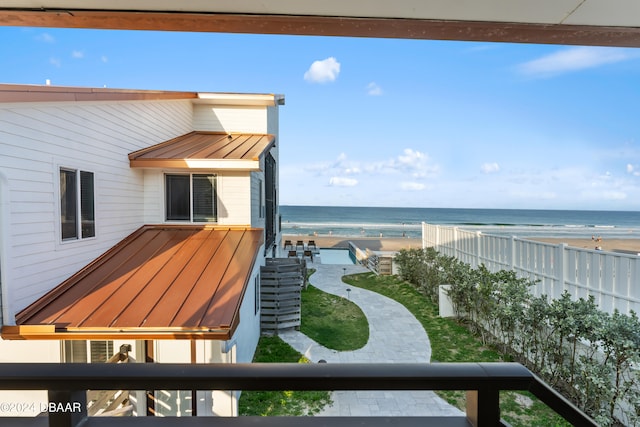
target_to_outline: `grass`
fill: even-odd
[[[468,329],[454,320],[438,317],[438,307],[411,285],[392,276],[377,276],[371,273],[354,275],[346,276],[345,281],[351,285],[374,291],[393,299],[402,304],[412,313],[423,326],[430,339],[432,351],[432,362],[493,362],[503,361],[501,354],[493,349],[485,347]],[[528,392],[501,392],[501,407],[502,417],[513,426],[571,426],[553,411]],[[464,410],[465,404],[464,392],[456,391],[441,391],[437,393],[450,403]]]
[[[239,401],[239,415],[244,416],[250,415],[269,416],[306,416],[316,414],[331,402],[330,393],[326,391],[244,391]],[[261,337],[253,361],[255,363],[310,363],[307,359],[278,337]]]
[[[369,336],[369,326],[365,315],[357,305],[348,300],[322,291],[310,285],[302,293],[302,313],[301,332],[325,347],[340,351],[349,351],[361,348],[367,343]]]

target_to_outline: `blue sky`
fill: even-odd
[[[0,27],[0,82],[61,85],[168,90],[281,93],[287,97],[280,119],[280,203],[311,205],[640,210],[640,50],[634,49],[404,40],[250,35]]]

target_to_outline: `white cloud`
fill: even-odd
[[[437,174],[440,169],[438,165],[432,163],[428,155],[419,151],[408,148],[403,150],[403,153],[394,158],[384,161],[371,162],[363,165],[364,172],[372,174],[388,173],[408,175],[415,179],[424,178]]]
[[[494,173],[499,172],[500,168],[498,164],[499,163],[494,162],[492,163],[485,163],[481,165],[481,171],[486,174]]]
[[[79,59],[84,58],[84,53],[81,51],[74,50],[72,53],[72,58]]]
[[[571,47],[522,64],[518,66],[519,71],[525,75],[533,77],[547,77],[559,74],[593,68],[607,64],[624,61],[638,56],[637,52],[622,48],[590,47]]]
[[[55,38],[51,35],[47,33],[43,33],[37,36],[36,35],[36,40],[46,43],[55,43]]]
[[[101,60],[103,63],[107,63],[108,61],[108,57],[103,55],[102,57],[101,55]]]
[[[395,160],[391,161],[391,167],[401,172],[410,172],[411,176],[415,178],[423,178],[429,175],[436,173],[439,169],[437,165],[429,165],[429,158],[426,154],[419,151],[408,148],[403,150],[403,154],[398,156]]]
[[[338,177],[332,177],[329,181],[329,186],[348,187],[352,187],[357,185],[358,181],[357,180],[352,178]]]
[[[330,173],[334,174],[339,173],[357,173],[354,171],[359,170],[357,166],[347,161],[347,156],[344,152],[339,154],[335,161],[331,162],[323,162],[310,165],[305,167],[306,170],[318,173]]]
[[[323,60],[314,61],[308,70],[304,73],[304,79],[312,83],[321,83],[332,82],[336,80],[340,71],[341,64],[333,57],[330,57]]]
[[[631,164],[627,164],[626,169],[627,173],[631,174],[634,176],[640,176],[640,170],[638,170],[638,168]]]
[[[51,57],[49,61],[51,65],[52,65],[59,68],[60,66],[61,68],[61,60],[58,58]]]
[[[372,82],[367,85],[367,93],[372,96],[378,96],[382,95],[383,92],[381,88],[377,83],[373,82]]]
[[[362,172],[360,168],[356,166],[357,167],[350,167],[345,169],[344,172],[346,174],[359,174]]]
[[[609,192],[605,192],[603,196],[607,200],[623,200],[627,198],[627,194],[623,192],[619,191],[607,191]]]
[[[402,182],[401,185],[401,189],[407,191],[420,191],[425,189],[426,185],[422,183],[414,182]]]

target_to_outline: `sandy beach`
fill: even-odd
[[[283,235],[283,240],[291,240],[294,244],[298,240],[302,240],[306,243],[310,240],[315,240],[317,246],[321,248],[348,248],[348,242],[352,242],[361,249],[368,249],[376,251],[397,251],[401,249],[417,248],[421,248],[422,242],[420,238],[376,238],[325,236],[319,236],[315,237],[307,236]],[[537,241],[555,244],[565,243],[569,246],[580,248],[595,249],[598,245],[602,250],[637,255],[640,251],[640,239],[604,239],[598,242],[594,241],[589,238],[552,238],[537,237],[529,239]]]
[[[401,249],[418,248],[422,248],[422,240],[418,238],[384,238],[368,237],[319,236],[315,237],[309,236],[283,235],[283,242],[290,239],[294,245],[297,240],[302,240],[306,243],[310,240],[315,240],[316,245],[320,248],[348,248],[348,242],[353,242],[359,248],[364,250],[369,249],[375,251],[397,251]]]
[[[609,251],[636,255],[640,253],[640,239],[603,239],[600,241],[596,241],[589,238],[540,238],[536,237],[530,239],[537,241],[556,244],[564,243],[570,246],[579,248],[594,249],[598,247],[605,251]]]

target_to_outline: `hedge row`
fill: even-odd
[[[452,257],[442,255],[433,249],[402,250],[395,258],[402,278],[410,283],[437,303],[440,284],[450,284],[449,295],[458,318],[469,323],[470,328],[481,337],[484,343],[496,346],[506,354],[521,362],[571,400],[603,426],[619,424],[640,426],[640,323],[636,313],[622,314],[617,311],[611,314],[599,310],[593,298],[574,300],[565,292],[560,299],[550,300],[544,295],[535,298],[529,290],[534,283],[516,276],[513,271],[490,272],[483,266],[474,269]]]

